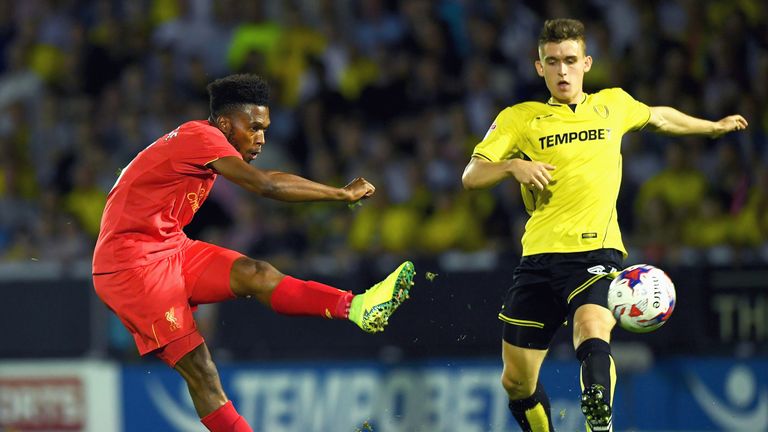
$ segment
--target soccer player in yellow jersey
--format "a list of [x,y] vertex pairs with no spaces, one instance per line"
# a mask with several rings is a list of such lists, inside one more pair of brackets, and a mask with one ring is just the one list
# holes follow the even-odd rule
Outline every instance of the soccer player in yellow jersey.
[[525,205],[530,216],[522,239],[523,253],[499,316],[503,323],[502,357],[503,363],[502,384],[509,396],[511,412],[523,430],[536,432],[553,430],[548,398],[538,379],[540,368],[556,330],[567,320],[573,323],[573,344],[581,366],[580,377],[582,388],[581,406],[586,418],[587,431],[612,431],[612,399],[616,378],[609,342],[615,319],[606,307],[608,275],[621,268],[626,253],[617,222],[616,205],[622,172],[621,139],[626,132],[643,129],[671,135],[699,134],[714,137],[747,128],[747,121],[740,115],[732,115],[715,122],[695,118],[669,107],[650,107],[634,99],[620,88],[605,89],[593,94],[584,93],[582,86],[584,75],[591,68],[592,58],[586,54],[583,23],[572,19],[546,20],[540,35],[535,67],[552,95],[547,102],[524,102],[504,109],[497,117],[483,140],[476,147],[461,179],[466,189],[488,188],[509,177],[520,183]]

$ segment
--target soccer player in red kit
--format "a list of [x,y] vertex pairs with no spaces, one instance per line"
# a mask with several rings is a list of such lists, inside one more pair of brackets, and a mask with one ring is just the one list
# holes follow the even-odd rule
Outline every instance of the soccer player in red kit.
[[413,263],[406,261],[384,280],[359,295],[316,282],[300,280],[283,274],[266,262],[252,259],[232,250],[188,238],[182,230],[203,204],[219,174],[246,189],[264,197],[293,202],[328,200],[353,202],[373,196],[375,188],[363,178],[357,178],[342,188],[328,186],[288,173],[258,169],[248,164],[262,151],[270,120],[268,104],[269,88],[265,81],[254,75],[241,74],[225,77],[209,84],[211,117],[207,120],[186,122],[141,151],[123,170],[109,194],[93,259],[93,279],[96,293],[119,318],[132,334],[141,355],[153,353],[181,374],[186,382],[196,410],[203,424],[211,431],[251,431],[250,426],[237,412],[223,391],[217,370],[192,315],[195,305],[219,302],[239,297],[254,297],[280,314],[317,316],[350,320],[367,332],[382,331],[391,315],[408,296],[414,273]]

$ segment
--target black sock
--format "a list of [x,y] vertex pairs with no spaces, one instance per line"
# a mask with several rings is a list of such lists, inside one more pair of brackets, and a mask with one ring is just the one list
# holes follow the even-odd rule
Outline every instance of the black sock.
[[576,351],[576,355],[581,365],[581,378],[582,390],[589,387],[593,384],[601,384],[605,389],[607,401],[610,405],[615,384],[615,366],[612,358],[610,345],[606,342],[597,338],[592,338],[583,342]]
[[509,404],[509,408],[513,415],[524,432],[553,432],[554,429],[552,424],[549,399],[541,383],[539,382],[533,395],[525,399],[519,400],[510,400]]

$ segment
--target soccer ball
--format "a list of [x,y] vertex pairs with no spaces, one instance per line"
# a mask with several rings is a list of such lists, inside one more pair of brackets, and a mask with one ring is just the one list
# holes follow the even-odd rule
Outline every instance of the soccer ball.
[[638,333],[645,333],[653,331],[662,326],[669,318],[673,312],[676,300],[676,295],[674,284],[664,271],[656,267],[645,264],[637,264],[629,267],[620,272],[610,284],[608,292],[608,307],[621,327],[631,332]]

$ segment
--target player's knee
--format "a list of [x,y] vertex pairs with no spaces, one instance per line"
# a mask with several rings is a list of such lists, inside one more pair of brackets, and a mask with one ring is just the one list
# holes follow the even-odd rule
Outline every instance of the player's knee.
[[585,305],[578,309],[574,318],[574,332],[573,330],[574,345],[577,346],[585,340],[592,338],[597,338],[605,340],[610,340],[610,335],[612,330],[615,325],[615,320],[612,315],[607,309],[594,305]]
[[506,373],[503,373],[501,377],[501,382],[503,387],[511,400],[519,400],[528,398],[535,392],[536,386],[536,382],[519,378]]
[[575,324],[579,329],[582,333],[594,336],[599,336],[600,333],[604,333],[610,331],[612,327],[611,325],[601,320],[595,319],[590,319],[588,320],[584,320],[580,322]]
[[584,341],[589,339],[596,338],[609,341],[612,328],[613,328],[613,323],[598,319],[589,319],[574,323],[574,330],[573,334],[574,342],[574,346],[577,347]]
[[243,259],[235,262],[232,269],[233,283],[233,291],[237,294],[243,296],[255,296],[258,298],[268,298],[272,291],[282,279],[285,276],[273,266],[267,262],[253,259]]

